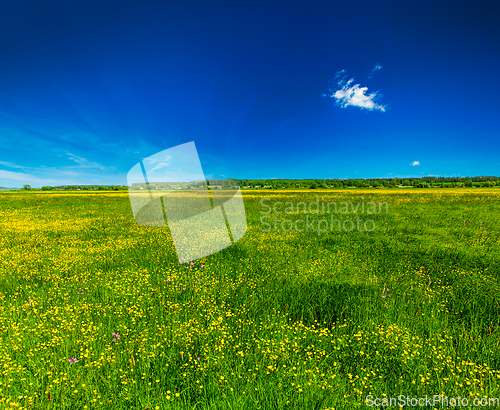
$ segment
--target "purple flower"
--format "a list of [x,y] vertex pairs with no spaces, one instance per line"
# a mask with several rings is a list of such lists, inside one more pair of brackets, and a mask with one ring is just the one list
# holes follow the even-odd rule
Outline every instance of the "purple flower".
[[170,280],[171,279],[166,279],[166,282],[169,282]]
[[203,265],[201,265],[201,268],[203,268]]
[[200,357],[197,357],[197,360],[200,360]]
[[76,363],[78,360],[75,358],[71,358],[67,360],[69,360],[69,363]]
[[381,296],[384,298],[385,298],[385,295]]

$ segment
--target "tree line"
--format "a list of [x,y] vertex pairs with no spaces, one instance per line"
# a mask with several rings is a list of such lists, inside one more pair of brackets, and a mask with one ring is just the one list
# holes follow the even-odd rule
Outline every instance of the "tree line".
[[478,176],[476,177],[433,177],[411,178],[385,178],[363,179],[307,179],[303,180],[283,179],[261,180],[240,179],[236,180],[242,188],[251,189],[333,189],[337,188],[341,189],[350,188],[395,188],[399,187],[428,188],[436,187],[443,188],[466,187],[489,187],[500,186],[500,177],[488,176]]
[[[233,179],[242,189],[335,189],[358,188],[396,188],[401,187],[426,188],[495,187],[500,187],[500,177],[490,176],[478,176],[474,177],[432,177],[410,178],[385,178],[363,179]],[[125,185],[60,185],[58,186],[45,186],[35,190],[50,191],[56,190],[109,191],[128,191],[129,187]],[[149,189],[206,189],[207,185],[205,181],[194,181],[190,183],[149,183]],[[223,180],[210,181],[211,189],[218,188],[223,189],[233,187],[231,179]],[[146,189],[146,184],[133,184],[129,189]],[[24,190],[33,190],[30,185],[24,185]]]

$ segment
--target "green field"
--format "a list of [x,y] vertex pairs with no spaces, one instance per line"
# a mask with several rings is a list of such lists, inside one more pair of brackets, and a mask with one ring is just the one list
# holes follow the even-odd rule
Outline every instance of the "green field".
[[[167,228],[137,226],[133,218],[127,192],[8,192],[0,194],[0,409],[242,409],[337,409],[366,408],[365,398],[439,396],[468,398],[500,398],[499,310],[500,288],[500,188],[423,190],[243,191],[248,227],[246,235],[233,246],[188,265],[179,265]],[[286,229],[307,217],[317,222],[326,216],[295,207],[292,213],[266,214],[277,220],[266,226],[261,220],[264,204],[314,202],[317,196],[336,203],[377,204],[377,213],[333,213],[327,216],[339,220],[332,231],[304,230]],[[336,229],[357,217],[373,221],[374,230]]]

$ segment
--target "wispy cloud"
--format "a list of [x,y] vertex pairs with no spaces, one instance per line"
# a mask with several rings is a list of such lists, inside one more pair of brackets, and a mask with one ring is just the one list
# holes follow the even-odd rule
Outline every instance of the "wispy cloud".
[[368,76],[368,78],[373,78],[374,73],[377,71],[382,69],[383,67],[382,65],[378,64],[376,64],[374,68],[373,68]]
[[77,163],[83,168],[88,168],[99,169],[105,171],[107,168],[103,165],[96,162],[91,162],[84,158],[75,155],[70,153],[67,153],[69,159]]
[[413,162],[409,164],[412,166],[417,166],[421,165],[419,161],[413,161]]
[[29,174],[13,172],[12,171],[0,170],[0,178],[12,181],[20,181],[28,179],[33,180],[35,177]]
[[164,156],[160,156],[154,155],[150,157],[144,158],[142,160],[150,164],[161,163],[165,163],[165,165],[167,165],[171,162],[169,161],[173,158],[170,156],[165,154]]
[[26,184],[34,184],[40,186],[43,184],[57,183],[59,181],[52,179],[43,179],[28,173],[15,172],[3,170],[0,170],[0,186],[9,186],[14,185],[18,186]]
[[346,70],[341,70],[335,74],[335,78],[336,82],[335,86],[330,88],[328,94],[323,94],[322,96],[333,98],[335,98],[337,104],[344,108],[348,106],[354,106],[362,109],[377,110],[385,112],[386,106],[377,103],[376,101],[382,96],[377,91],[370,94],[364,94],[368,91],[368,87],[361,87],[360,84],[353,84],[354,78],[347,80],[347,76],[345,75]]
[[18,165],[10,162],[4,161],[0,161],[0,165],[3,165],[10,168],[17,168],[22,169],[26,167],[20,166]]
[[156,166],[149,171],[149,172],[153,172],[153,171],[161,169],[170,165],[170,163],[168,162],[159,162]]
[[14,171],[0,170],[0,186],[7,187],[21,187],[25,184],[29,184],[34,187],[40,187],[44,185],[76,185],[87,184],[108,185],[110,184],[121,185],[125,184],[122,178],[114,172],[114,167],[106,167],[106,172],[102,172],[102,169],[90,168],[86,168],[81,166],[70,166],[48,167],[43,166],[35,167],[23,167],[21,172]]
[[346,72],[345,68],[344,70],[339,71],[336,73],[334,78],[337,79],[342,76],[342,74],[346,73]]

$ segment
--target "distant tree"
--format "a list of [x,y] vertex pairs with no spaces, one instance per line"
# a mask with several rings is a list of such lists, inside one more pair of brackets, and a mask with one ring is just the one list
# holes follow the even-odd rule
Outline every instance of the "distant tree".
[[357,186],[360,188],[365,188],[369,186],[369,182],[362,179],[358,179],[360,180],[357,180]]
[[469,179],[465,181],[465,186],[468,187],[472,187],[473,185],[473,183],[471,179]]
[[44,191],[52,190],[51,189],[51,187],[47,186],[43,186],[41,189]]
[[26,184],[27,185],[24,185],[23,189],[27,190],[31,190],[32,189],[30,185]]

